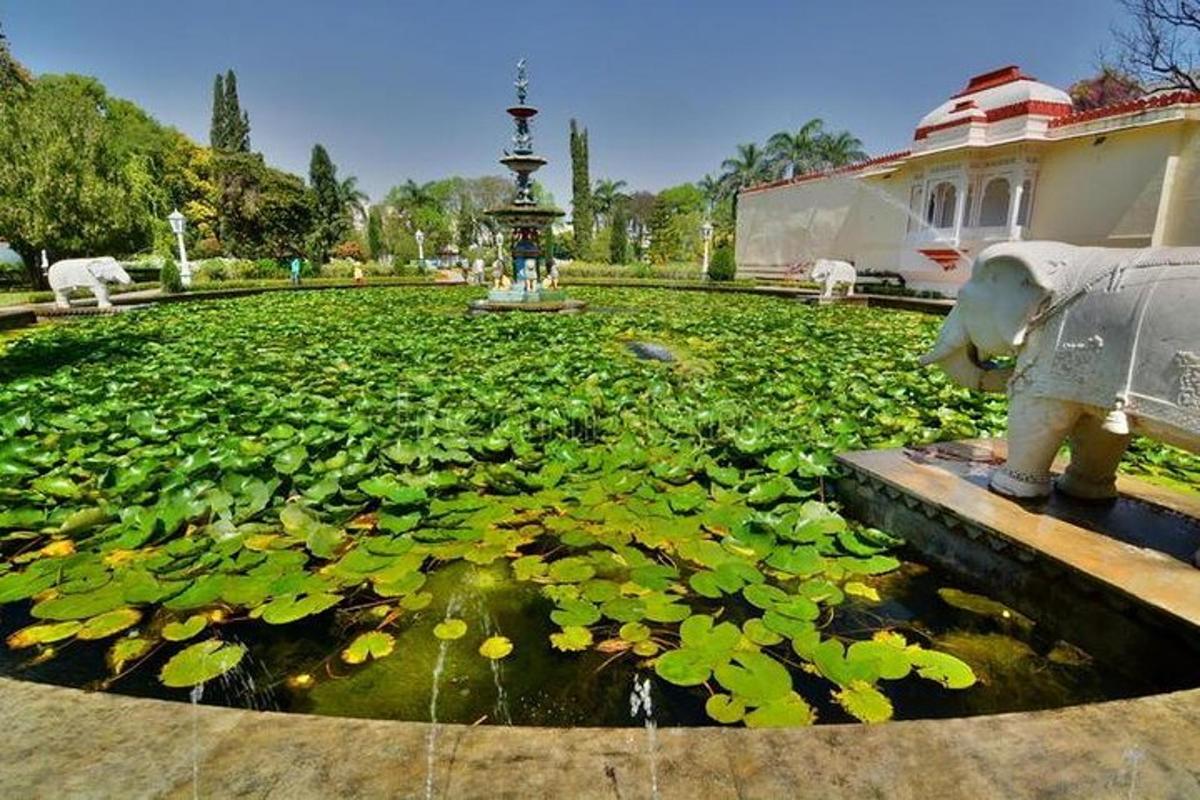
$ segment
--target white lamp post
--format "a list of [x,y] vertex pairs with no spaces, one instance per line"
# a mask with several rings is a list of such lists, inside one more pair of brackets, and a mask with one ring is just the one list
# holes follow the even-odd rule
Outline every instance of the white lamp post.
[[425,238],[424,232],[419,229],[415,232],[415,238],[418,248],[418,259],[422,267],[424,267],[424,256],[423,245]]
[[180,259],[180,276],[182,285],[187,289],[192,285],[192,272],[187,257],[183,235],[185,224],[185,216],[176,208],[168,217],[172,230],[176,235]]
[[702,275],[706,279],[708,275],[710,254],[710,246],[714,229],[710,221],[706,220],[701,227],[701,231],[703,239],[703,252]]

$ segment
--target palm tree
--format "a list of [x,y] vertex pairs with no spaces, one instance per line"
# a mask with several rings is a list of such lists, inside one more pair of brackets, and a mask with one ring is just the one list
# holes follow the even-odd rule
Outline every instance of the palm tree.
[[622,191],[627,185],[626,181],[622,180],[597,179],[592,192],[592,202],[598,226],[601,218],[607,219],[617,202],[624,196]]
[[733,196],[733,218],[736,223],[737,217],[737,195],[740,190],[768,180],[770,176],[770,164],[764,151],[755,143],[737,145],[737,155],[722,162],[723,173],[720,179],[726,193]]
[[430,184],[419,185],[411,179],[407,179],[401,186],[397,187],[397,199],[402,206],[408,208],[416,208],[436,204],[437,200],[431,190]]
[[816,144],[821,169],[831,169],[866,160],[868,156],[862,148],[862,142],[847,131],[841,131],[835,134],[823,134],[818,137]]
[[724,188],[719,178],[715,178],[710,174],[705,174],[701,180],[696,184],[703,194],[705,198],[708,211],[711,213],[712,209],[723,196]]
[[777,178],[792,178],[814,169],[819,161],[819,143],[825,135],[823,130],[824,122],[819,118],[813,118],[800,127],[795,133],[782,131],[771,136],[767,143],[767,157],[771,161]]

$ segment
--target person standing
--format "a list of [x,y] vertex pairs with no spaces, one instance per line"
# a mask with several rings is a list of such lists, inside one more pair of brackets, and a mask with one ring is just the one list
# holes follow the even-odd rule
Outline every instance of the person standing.
[[290,266],[290,281],[292,285],[297,286],[300,284],[301,261],[298,257],[292,259]]
[[357,286],[364,286],[365,282],[364,271],[362,265],[356,263],[353,272],[354,284]]

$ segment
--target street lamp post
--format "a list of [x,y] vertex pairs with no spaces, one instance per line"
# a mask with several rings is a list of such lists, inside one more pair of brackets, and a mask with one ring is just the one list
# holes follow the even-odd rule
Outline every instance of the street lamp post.
[[422,269],[424,266],[424,254],[423,245],[425,238],[424,232],[418,229],[415,233],[415,238],[418,248],[418,259]]
[[185,216],[176,208],[168,217],[171,228],[177,238],[180,260],[180,278],[182,286],[189,289],[192,284],[192,272],[187,256],[183,235],[185,224]]
[[702,226],[701,231],[703,239],[703,252],[702,275],[705,279],[708,277],[710,254],[710,247],[714,229],[710,221],[706,220]]

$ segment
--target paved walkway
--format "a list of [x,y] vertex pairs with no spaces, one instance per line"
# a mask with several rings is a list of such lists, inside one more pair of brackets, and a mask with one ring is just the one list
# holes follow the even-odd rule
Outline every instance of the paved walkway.
[[1200,690],[1044,712],[864,725],[834,725],[795,729],[677,728],[656,730],[596,728],[553,729],[423,724],[278,714],[147,700],[0,679],[0,788],[10,798],[428,798],[600,798],[604,800],[789,798],[921,800],[1050,798],[1192,800],[1200,795]]

